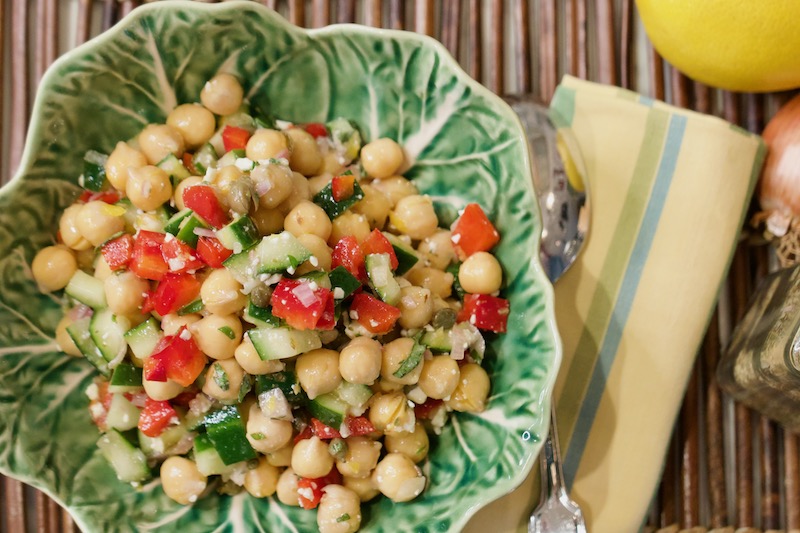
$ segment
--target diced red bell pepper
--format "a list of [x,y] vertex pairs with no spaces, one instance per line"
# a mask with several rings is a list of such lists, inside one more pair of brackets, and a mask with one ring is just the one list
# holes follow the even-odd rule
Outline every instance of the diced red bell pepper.
[[424,403],[414,406],[415,416],[418,419],[428,419],[432,418],[432,414],[443,404],[443,400],[439,399],[428,398]]
[[350,235],[342,238],[335,245],[331,255],[331,269],[342,266],[355,277],[362,281],[366,280],[365,256],[358,242],[354,236]]
[[191,175],[197,175],[197,169],[194,167],[193,156],[190,152],[184,152],[182,156],[182,161],[185,168],[189,171]]
[[329,291],[324,310],[318,321],[315,329],[326,331],[330,331],[334,329],[336,325],[335,304],[334,296],[332,291]]
[[290,327],[301,330],[315,329],[326,309],[329,300],[332,296],[332,292],[328,289],[321,287],[312,288],[311,283],[307,280],[297,280],[284,278],[276,285],[271,298],[272,312],[274,316],[284,319]]
[[325,476],[321,478],[302,478],[298,479],[298,498],[301,507],[305,509],[314,509],[318,506],[323,494],[323,488],[328,485],[333,484],[342,484],[342,477],[335,465],[334,465],[330,472]]
[[198,392],[193,390],[189,390],[182,392],[174,398],[170,400],[173,405],[177,405],[183,407],[188,408],[192,400],[194,400],[198,394]]
[[136,237],[134,241],[134,245],[131,259],[129,263],[129,269],[141,278],[158,281],[161,280],[168,271],[168,266],[162,255],[162,247],[166,234],[141,230]]
[[350,309],[351,317],[355,316],[355,320],[369,331],[376,334],[384,334],[390,332],[399,318],[401,314],[399,309],[384,302],[367,293],[362,292],[355,295],[353,298]]
[[244,150],[251,135],[249,131],[243,128],[227,125],[222,132],[222,138],[225,152],[228,152],[232,150]]
[[376,431],[374,426],[369,419],[363,416],[354,417],[352,416],[348,416],[345,421],[345,423],[351,436],[361,436],[368,435]]
[[473,203],[467,205],[460,217],[455,222],[451,230],[451,239],[459,257],[463,259],[479,251],[488,251],[500,241],[500,235],[492,223],[478,204]]
[[156,346],[152,355],[145,359],[144,368],[144,375],[147,380],[163,382],[170,379],[185,387],[191,385],[204,370],[207,360],[206,356],[197,346],[191,335],[184,333],[187,329],[183,326],[177,335],[163,337]]
[[124,397],[128,400],[135,406],[141,409],[145,406],[146,400],[148,397],[145,391],[141,391],[139,392],[131,392],[123,393]]
[[390,242],[381,231],[376,228],[369,235],[360,245],[365,256],[372,254],[378,254],[385,253],[389,255],[392,271],[397,268],[399,263],[394,249]]
[[351,175],[344,175],[340,176],[333,176],[331,184],[332,196],[335,202],[340,202],[351,197],[354,193],[355,176]]
[[294,438],[294,444],[297,444],[299,441],[311,438],[314,434],[311,424],[308,424]]
[[102,201],[109,204],[115,204],[121,199],[121,195],[118,191],[114,190],[95,192],[88,190],[84,190],[81,194],[78,199],[79,202],[86,203],[93,201]]
[[153,438],[157,437],[170,425],[178,422],[178,414],[168,401],[158,401],[147,397],[144,408],[141,412],[138,424],[138,428],[147,436]]
[[323,440],[327,440],[335,438],[341,438],[341,434],[338,430],[327,425],[315,418],[311,418],[311,425],[312,431],[314,435]]
[[205,263],[201,260],[197,252],[190,246],[186,243],[176,238],[170,236],[166,238],[162,248],[162,256],[168,265],[170,272],[177,273],[183,273],[197,270],[204,267]]
[[106,242],[102,247],[101,252],[104,259],[110,268],[115,271],[127,268],[133,254],[134,242],[133,235],[125,234]]
[[145,315],[154,311],[155,307],[154,295],[154,291],[147,291],[142,302],[141,313]]
[[223,268],[223,263],[233,252],[223,246],[217,238],[201,236],[198,240],[197,249],[197,253],[203,262],[210,267],[215,268]]
[[328,133],[327,127],[321,123],[309,123],[304,126],[305,131],[312,135],[314,138],[327,137]]
[[177,311],[182,307],[196,300],[200,293],[201,283],[193,274],[167,273],[159,283],[153,295],[153,301],[154,309],[159,315],[163,316]]
[[489,295],[481,294],[467,294],[464,298],[463,307],[457,317],[458,322],[469,322],[479,329],[500,333],[506,332],[509,312],[509,302],[505,299]]
[[185,206],[193,211],[200,218],[213,227],[218,229],[227,224],[229,220],[229,216],[223,208],[212,187],[205,185],[196,185],[185,188],[182,196]]
[[89,411],[92,419],[95,424],[100,430],[104,431],[107,429],[106,418],[111,405],[112,395],[108,390],[109,384],[107,381],[96,381],[98,395],[97,399],[90,400],[90,407]]

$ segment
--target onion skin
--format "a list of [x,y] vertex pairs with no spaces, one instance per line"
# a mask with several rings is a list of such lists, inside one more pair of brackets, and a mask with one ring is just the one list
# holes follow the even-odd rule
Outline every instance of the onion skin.
[[768,151],[759,184],[758,194],[760,206],[773,221],[777,223],[768,225],[788,226],[793,218],[800,216],[800,94],[781,107],[767,125],[762,134],[768,147]]

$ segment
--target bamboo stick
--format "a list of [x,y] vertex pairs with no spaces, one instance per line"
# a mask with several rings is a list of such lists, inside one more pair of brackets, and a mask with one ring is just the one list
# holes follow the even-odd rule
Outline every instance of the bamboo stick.
[[597,41],[598,73],[598,82],[615,85],[617,80],[616,69],[616,55],[614,43],[615,30],[614,29],[614,0],[596,0],[595,8],[598,37]]
[[541,99],[545,102],[549,102],[555,90],[557,83],[558,70],[557,59],[558,40],[556,12],[557,12],[556,0],[542,0],[539,5],[539,31],[540,35],[539,50],[539,90]]
[[415,0],[415,17],[414,30],[415,32],[430,36],[434,36],[434,6],[432,0]]
[[504,37],[505,33],[504,24],[504,13],[503,0],[493,0],[490,12],[490,22],[491,34],[488,40],[490,49],[489,75],[488,86],[491,90],[498,94],[503,94],[505,85],[504,80]]
[[312,27],[319,28],[329,24],[330,20],[330,0],[313,0],[312,5]]
[[516,61],[517,89],[518,93],[529,93],[532,87],[531,78],[531,62],[529,2],[526,0],[516,0],[514,7],[514,19],[516,22],[515,57]]
[[482,77],[482,59],[481,55],[482,47],[481,6],[479,0],[469,0],[469,33],[471,40],[471,48],[469,52],[468,69],[469,74],[476,80],[481,81]]
[[11,131],[9,144],[10,174],[15,172],[22,155],[28,117],[28,66],[27,62],[28,38],[28,2],[12,2],[11,7],[11,23],[15,30],[11,35],[11,108],[10,117]]

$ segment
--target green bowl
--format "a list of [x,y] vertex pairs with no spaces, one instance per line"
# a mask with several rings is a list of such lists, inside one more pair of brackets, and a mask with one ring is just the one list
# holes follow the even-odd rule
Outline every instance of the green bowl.
[[187,508],[166,498],[157,480],[137,490],[118,481],[94,444],[99,436],[90,419],[84,390],[96,373],[86,361],[59,353],[53,335],[61,313],[59,296],[39,294],[29,267],[36,250],[53,242],[61,211],[76,198],[83,154],[88,148],[110,153],[117,140],[131,138],[148,122],[162,122],[175,103],[196,101],[203,83],[220,69],[238,74],[250,99],[280,118],[300,122],[323,121],[340,115],[356,121],[368,139],[391,136],[405,146],[413,164],[408,174],[422,191],[460,207],[471,201],[481,203],[504,236],[496,251],[508,278],[505,293],[512,303],[508,334],[492,339],[486,364],[492,378],[491,400],[484,414],[458,414],[434,442],[426,469],[430,487],[417,500],[397,505],[382,497],[364,505],[363,531],[459,531],[476,510],[520,485],[531,468],[547,429],[550,395],[561,353],[555,325],[552,290],[538,261],[540,222],[530,178],[530,164],[525,135],[517,117],[505,103],[466,75],[438,42],[416,34],[345,25],[304,32],[273,12],[247,1],[210,5],[178,1],[153,3],[138,9],[110,31],[60,58],[44,76],[36,101],[24,156],[17,176],[0,193],[0,472],[43,490],[67,508],[83,531],[125,531],[159,529],[174,531],[316,531],[315,513],[282,505],[274,498],[257,500],[244,493],[234,497],[213,495]]

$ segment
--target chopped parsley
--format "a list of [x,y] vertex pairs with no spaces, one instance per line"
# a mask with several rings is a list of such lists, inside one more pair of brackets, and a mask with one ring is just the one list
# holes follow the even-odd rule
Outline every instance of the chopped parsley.
[[347,513],[345,513],[336,518],[336,522],[338,523],[350,520],[351,516]]
[[219,331],[225,335],[231,340],[235,339],[236,335],[232,328],[228,326],[223,326],[218,329],[218,331]]
[[226,372],[220,363],[214,363],[213,377],[214,381],[219,388],[223,391],[228,391],[230,387],[230,383],[229,378]]
[[265,435],[264,434],[260,432],[255,432],[257,433],[251,433],[250,435],[252,439],[259,441],[259,440],[263,440],[265,437]]

